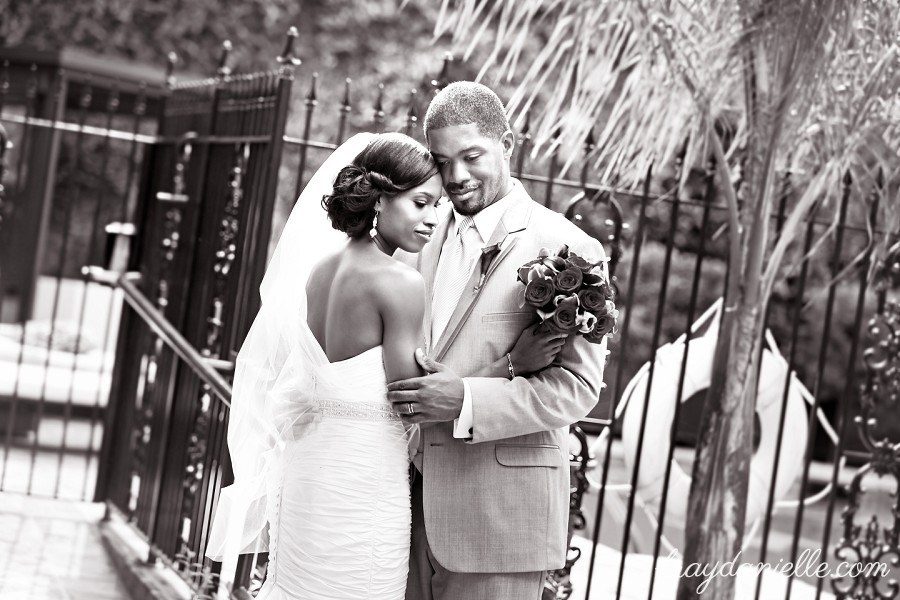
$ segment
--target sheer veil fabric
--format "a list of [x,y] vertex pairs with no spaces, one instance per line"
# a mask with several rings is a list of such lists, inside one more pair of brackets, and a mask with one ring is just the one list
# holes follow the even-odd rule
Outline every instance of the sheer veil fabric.
[[[316,398],[316,387],[340,384],[332,379],[347,376],[346,372],[332,368],[323,350],[308,327],[306,285],[313,266],[323,257],[338,250],[349,241],[345,233],[333,229],[321,204],[323,196],[330,193],[338,172],[347,165],[375,138],[375,134],[363,133],[354,136],[335,150],[314,175],[295,204],[264,276],[260,289],[262,304],[236,360],[228,433],[228,442],[235,479],[233,484],[222,489],[209,539],[206,554],[211,559],[224,562],[223,577],[234,569],[226,570],[236,559],[238,554],[268,550],[267,517],[272,508],[272,474],[283,464],[285,447],[294,441],[314,434],[323,416]],[[335,447],[330,451],[341,452],[343,448]]]

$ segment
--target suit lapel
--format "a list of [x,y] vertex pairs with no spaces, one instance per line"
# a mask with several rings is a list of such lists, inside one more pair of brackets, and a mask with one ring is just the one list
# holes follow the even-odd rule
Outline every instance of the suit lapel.
[[[514,203],[507,209],[490,238],[486,248],[500,243],[500,252],[492,261],[482,283],[481,278],[481,268],[480,257],[453,313],[443,332],[434,345],[431,354],[437,361],[441,360],[473,309],[474,305],[491,276],[519,239],[510,235],[525,230],[532,211],[532,202],[525,194],[516,197]],[[434,279],[432,271],[432,291]]]

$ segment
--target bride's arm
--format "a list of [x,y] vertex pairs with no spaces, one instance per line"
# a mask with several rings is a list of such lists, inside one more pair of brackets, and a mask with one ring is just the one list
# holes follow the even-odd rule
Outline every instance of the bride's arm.
[[425,289],[424,282],[418,272],[404,265],[397,273],[391,273],[389,277],[384,277],[378,287],[377,300],[383,326],[383,352],[385,369],[388,382],[421,376],[424,372],[415,360],[415,349],[422,346],[425,303]]
[[487,364],[471,376],[476,377],[494,377],[511,378],[510,363],[515,374],[520,376],[533,374],[551,365],[563,347],[568,336],[563,333],[553,333],[540,326],[533,325],[524,329],[508,355],[504,355],[491,364]]

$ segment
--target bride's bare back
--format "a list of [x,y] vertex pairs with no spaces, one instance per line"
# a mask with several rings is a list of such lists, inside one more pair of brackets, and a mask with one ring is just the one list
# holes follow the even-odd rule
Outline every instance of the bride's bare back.
[[418,272],[386,255],[367,240],[352,240],[339,252],[323,259],[314,267],[307,284],[308,311],[307,320],[309,327],[331,363],[346,360],[383,344],[385,367],[389,381],[420,375],[414,356],[415,349],[423,345],[424,284]]

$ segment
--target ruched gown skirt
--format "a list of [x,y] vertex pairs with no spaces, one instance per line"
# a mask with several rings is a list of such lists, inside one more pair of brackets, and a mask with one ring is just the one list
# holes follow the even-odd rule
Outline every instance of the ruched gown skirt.
[[404,600],[408,567],[411,522],[407,438],[405,428],[386,400],[386,382],[380,346],[350,359],[331,364],[335,377],[329,377],[330,384],[317,385],[315,395],[322,417],[295,440],[285,442],[278,467],[272,470],[268,489],[276,501],[269,504],[270,563],[267,578],[257,600]]

